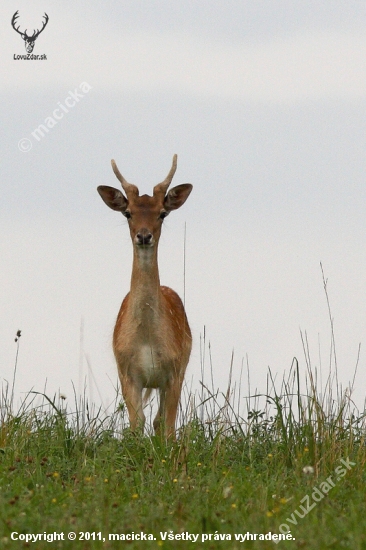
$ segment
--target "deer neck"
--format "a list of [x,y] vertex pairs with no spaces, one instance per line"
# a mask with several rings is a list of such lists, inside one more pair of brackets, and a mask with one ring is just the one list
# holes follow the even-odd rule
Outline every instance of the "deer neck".
[[134,316],[150,316],[159,309],[161,298],[161,294],[157,255],[157,247],[139,249],[134,247],[133,265],[132,270],[130,293],[130,298],[134,313]]

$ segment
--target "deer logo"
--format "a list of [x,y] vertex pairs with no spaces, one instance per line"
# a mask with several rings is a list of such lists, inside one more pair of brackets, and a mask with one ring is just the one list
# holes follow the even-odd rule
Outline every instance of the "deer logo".
[[45,21],[42,22],[42,28],[39,30],[34,30],[33,35],[29,36],[27,34],[27,29],[23,32],[19,31],[20,25],[16,28],[17,19],[19,16],[18,9],[13,16],[11,22],[11,24],[15,31],[19,33],[25,43],[25,48],[28,53],[32,53],[33,49],[34,49],[35,41],[44,29],[48,22],[49,18],[46,12],[44,15]]

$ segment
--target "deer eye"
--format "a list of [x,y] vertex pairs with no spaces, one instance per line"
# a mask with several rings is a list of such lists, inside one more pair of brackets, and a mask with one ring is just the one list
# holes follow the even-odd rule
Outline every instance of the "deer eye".
[[159,219],[163,220],[168,214],[168,212],[164,211],[162,211],[159,216]]
[[126,210],[127,211],[122,212],[124,216],[128,219],[132,218],[131,217],[131,215],[130,211]]

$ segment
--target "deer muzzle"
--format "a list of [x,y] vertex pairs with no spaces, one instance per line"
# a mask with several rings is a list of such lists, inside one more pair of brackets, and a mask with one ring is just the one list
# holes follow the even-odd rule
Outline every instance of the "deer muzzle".
[[153,236],[151,232],[147,229],[143,228],[138,231],[138,232],[135,237],[135,243],[139,246],[151,246],[153,243]]

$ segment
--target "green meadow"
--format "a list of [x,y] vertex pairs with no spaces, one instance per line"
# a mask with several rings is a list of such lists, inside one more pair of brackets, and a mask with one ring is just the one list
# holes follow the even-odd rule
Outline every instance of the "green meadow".
[[277,387],[269,371],[265,391],[249,395],[250,379],[228,386],[223,393],[205,384],[194,394],[185,388],[182,397],[176,441],[168,441],[150,434],[130,433],[126,409],[118,394],[112,412],[96,409],[85,397],[69,401],[63,397],[30,392],[18,407],[14,406],[13,388],[3,387],[0,406],[0,546],[5,549],[18,548],[129,548],[235,548],[342,549],[362,550],[366,548],[366,476],[365,417],[352,402],[352,387],[345,391],[333,390],[334,375],[330,374],[321,392],[309,361],[305,361],[307,373],[300,374],[299,362],[294,358],[290,371]]

